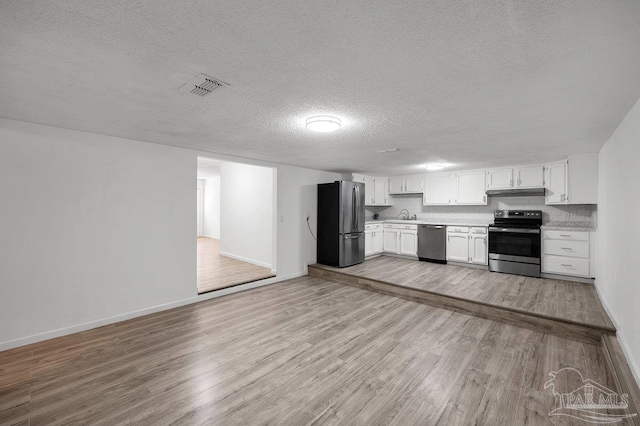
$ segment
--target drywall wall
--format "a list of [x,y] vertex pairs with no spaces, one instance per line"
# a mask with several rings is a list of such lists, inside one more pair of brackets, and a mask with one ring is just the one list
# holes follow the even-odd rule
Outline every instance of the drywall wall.
[[0,193],[3,197],[0,212],[0,260],[0,350],[102,325],[128,318],[270,283],[304,274],[307,262],[315,262],[315,242],[306,229],[305,212],[316,212],[315,184],[340,179],[338,174],[248,160],[251,164],[276,167],[278,176],[277,207],[281,213],[280,224],[274,234],[276,278],[199,296],[196,290],[196,193],[195,188],[197,155],[235,161],[246,160],[184,149],[9,120],[0,119]]
[[640,282],[638,278],[638,261],[640,257],[640,223],[637,219],[640,215],[640,199],[638,195],[640,186],[640,175],[638,167],[640,163],[640,101],[638,101],[599,152],[599,168],[598,197],[599,201],[598,226],[596,237],[597,263],[598,276],[596,282],[597,288],[618,329],[618,336],[628,357],[638,383],[640,383],[640,310],[638,306],[640,299]]
[[220,176],[216,177],[210,178],[204,180],[204,217],[203,234],[208,237],[218,239],[220,238]]
[[220,181],[220,254],[272,269],[272,262],[274,250],[273,244],[274,210],[274,169],[266,167],[244,164],[226,162],[221,164]]

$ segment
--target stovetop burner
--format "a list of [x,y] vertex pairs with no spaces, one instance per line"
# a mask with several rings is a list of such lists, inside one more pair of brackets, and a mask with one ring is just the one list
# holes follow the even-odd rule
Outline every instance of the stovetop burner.
[[539,210],[494,210],[494,223],[489,226],[498,227],[523,228],[533,228],[531,229],[539,228],[542,224],[542,212]]

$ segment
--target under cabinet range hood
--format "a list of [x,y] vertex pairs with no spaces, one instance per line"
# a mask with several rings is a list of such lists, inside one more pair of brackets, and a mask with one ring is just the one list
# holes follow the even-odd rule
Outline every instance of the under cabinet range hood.
[[529,196],[527,197],[536,196],[546,196],[545,188],[527,188],[525,189],[510,189],[488,190],[486,191],[486,195],[490,197],[518,197]]

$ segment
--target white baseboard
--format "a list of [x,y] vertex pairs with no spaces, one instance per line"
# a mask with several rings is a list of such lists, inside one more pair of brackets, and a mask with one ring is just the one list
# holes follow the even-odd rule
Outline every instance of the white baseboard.
[[635,364],[634,359],[630,355],[630,351],[627,345],[621,329],[615,317],[603,298],[596,280],[594,283],[594,287],[603,307],[616,328],[616,336],[621,347],[626,360],[635,379],[639,387],[640,385],[640,370],[639,366]]
[[11,340],[0,342],[0,351],[6,350],[30,344],[87,330],[158,312],[207,300],[280,282],[307,275],[306,271],[302,271],[297,273],[261,280],[199,295],[190,298],[142,309],[67,327],[61,328]]
[[271,269],[272,265],[265,262],[262,262],[255,260],[247,258],[233,254],[225,252],[220,252],[220,255],[228,257],[248,263],[267,268]]

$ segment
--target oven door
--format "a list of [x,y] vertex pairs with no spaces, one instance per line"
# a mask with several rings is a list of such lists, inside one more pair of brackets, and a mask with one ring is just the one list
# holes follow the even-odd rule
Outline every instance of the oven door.
[[489,259],[536,264],[540,265],[541,251],[541,238],[539,229],[499,227],[489,227]]

